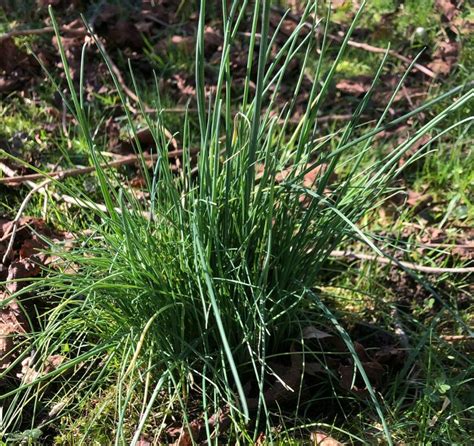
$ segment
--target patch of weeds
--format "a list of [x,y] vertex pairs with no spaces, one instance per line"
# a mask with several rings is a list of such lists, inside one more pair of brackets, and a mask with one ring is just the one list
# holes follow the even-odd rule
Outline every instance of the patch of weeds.
[[145,54],[153,67],[161,77],[165,78],[177,72],[182,72],[192,74],[194,70],[194,62],[192,57],[193,51],[193,37],[169,36],[165,36],[160,42],[158,50],[152,46],[151,42],[145,41],[146,47]]
[[[388,422],[392,430],[394,440],[410,444],[434,442],[441,444],[463,444],[473,421],[469,417],[469,408],[473,404],[470,378],[474,366],[468,355],[472,345],[468,339],[464,342],[452,341],[450,337],[443,338],[443,333],[465,332],[472,309],[467,305],[461,310],[455,308],[461,297],[465,281],[453,283],[450,291],[440,294],[446,305],[443,309],[439,301],[426,291],[427,299],[417,301],[413,284],[408,288],[389,287],[385,279],[387,268],[365,262],[358,271],[344,270],[331,280],[331,285],[323,288],[329,293],[332,307],[339,308],[339,318],[350,326],[355,323],[351,331],[354,338],[361,340],[364,332],[370,335],[378,346],[387,342],[382,335],[400,336],[403,329],[408,343],[406,347],[406,357],[398,374],[388,375],[386,383],[388,388],[384,393],[384,404],[389,407]],[[370,416],[362,411],[355,417],[348,417],[347,424],[338,425],[365,439],[381,428],[375,420],[370,423]],[[443,278],[430,284],[439,291],[448,284]],[[370,321],[372,325],[357,327],[357,321]],[[343,302],[345,298],[352,300],[349,304]],[[374,337],[379,329],[379,335]]]
[[348,58],[348,59],[342,61],[337,68],[337,73],[341,76],[346,76],[350,77],[357,76],[367,76],[373,72],[373,65],[366,62],[368,61],[360,61]]
[[440,28],[440,15],[436,10],[435,5],[433,0],[409,0],[401,3],[399,13],[395,22],[397,33],[406,39],[410,39],[410,38],[418,27],[423,28],[428,35],[428,39],[433,41]]

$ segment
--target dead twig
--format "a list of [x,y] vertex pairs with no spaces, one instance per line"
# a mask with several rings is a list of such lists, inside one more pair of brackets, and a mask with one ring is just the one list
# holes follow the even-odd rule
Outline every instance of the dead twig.
[[330,253],[330,257],[335,258],[341,258],[374,261],[383,264],[391,264],[400,265],[406,268],[416,271],[431,274],[442,274],[446,273],[461,274],[467,274],[474,273],[474,267],[432,267],[420,265],[411,262],[401,261],[396,262],[391,259],[374,255],[356,252],[352,252],[339,250],[335,250]]
[[[58,179],[63,179],[69,177],[82,175],[94,172],[97,168],[94,166],[89,166],[87,167],[81,167],[55,172],[31,174],[20,176],[16,176],[10,172],[10,174],[6,173],[9,177],[0,178],[0,184],[9,185],[16,185],[25,183],[29,181],[34,181],[45,178]],[[129,165],[141,160],[141,155],[132,155],[121,157],[120,159],[99,165],[101,169],[106,169],[123,166],[124,165]],[[183,154],[183,150],[179,149],[167,153],[169,158],[181,156]],[[157,154],[152,154],[148,155],[143,155],[143,161],[152,161],[157,159],[159,155]],[[192,153],[196,153],[196,149],[190,152]]]
[[[13,246],[17,231],[19,222],[27,205],[31,199],[34,194],[47,186],[54,179],[48,179],[32,188],[28,194],[27,194],[19,208],[17,213],[12,223],[10,239],[2,260],[2,262],[4,265],[9,258],[13,249]],[[1,238],[3,239],[6,234]]]
[[469,335],[441,335],[440,338],[447,342],[452,343],[459,342],[463,342],[467,341],[472,342],[474,341],[473,337]]
[[[135,103],[140,105],[143,109],[145,113],[156,113],[160,111],[149,106],[144,102],[140,100],[136,93],[128,87],[123,77],[121,72],[117,66],[112,60],[107,52],[105,47],[96,35],[92,35],[96,43],[100,48],[107,61],[111,71],[115,75],[116,79],[124,93]],[[161,129],[169,140],[174,149],[178,148],[177,142],[172,133],[161,123]],[[133,113],[137,113],[137,110],[134,108],[129,106],[129,107]]]
[[397,336],[401,346],[405,349],[410,349],[409,337],[403,325],[397,308],[395,306],[390,313],[394,323],[395,333]]
[[[347,43],[348,45],[368,52],[377,53],[383,54],[387,52],[387,49],[378,47],[368,44],[355,41],[350,39]],[[414,63],[413,67],[431,78],[436,78],[436,75],[433,71],[419,63]],[[392,56],[409,65],[413,62],[413,60],[393,50],[389,49],[388,54]],[[337,36],[330,34],[328,35],[331,39],[340,43],[343,39]]]
[[[386,49],[363,43],[358,42],[351,39],[346,43],[350,46],[369,52],[375,53],[379,53],[383,54],[387,52]],[[419,63],[414,63],[413,67],[431,78],[436,78],[436,74],[431,70]],[[400,60],[409,65],[413,62],[413,60],[393,50],[388,50],[388,54]],[[286,17],[290,19],[296,23],[300,23],[300,17],[293,13],[287,13]],[[328,37],[335,41],[339,42],[339,43],[343,41],[343,38],[332,34],[328,34]],[[281,14],[283,12],[281,8],[274,6],[273,5],[272,9],[277,12]],[[307,28],[311,30],[313,29],[313,25],[307,22],[303,24]]]
[[[0,42],[15,37],[35,35],[51,34],[55,32],[53,27],[51,26],[37,29],[33,29],[13,30],[4,34],[0,35]],[[70,35],[79,37],[87,35],[87,31],[83,29],[77,29],[71,28],[67,26],[63,26],[59,28],[62,33],[66,33]]]
[[[108,54],[104,46],[96,35],[94,35],[94,39],[101,48],[108,61],[110,68],[115,76],[123,91],[134,103],[139,104],[140,100],[133,90],[128,87],[123,77],[121,72],[117,66],[112,60]],[[54,27],[45,27],[38,29],[13,30],[0,36],[0,42],[7,39],[14,37],[30,35],[35,35],[50,34],[55,32]],[[63,26],[59,29],[61,33],[63,33],[74,36],[82,37],[88,35],[89,31],[82,29],[71,28],[68,26]],[[178,145],[172,133],[162,125],[162,129],[172,146],[177,149]],[[140,101],[146,113],[155,113],[160,111],[149,106],[142,101]],[[129,107],[133,113],[137,113],[137,109],[130,106]]]
[[[54,193],[50,195],[57,201],[63,201],[66,203],[78,206],[83,208],[95,210],[95,211],[100,210],[101,212],[108,213],[108,209],[105,205],[96,203],[89,200],[85,200],[64,194]],[[38,192],[44,194],[48,193],[44,190],[44,186],[40,187],[31,180],[25,180],[24,183],[25,184],[32,189],[35,189],[34,192]],[[3,163],[0,162],[0,170],[5,174],[12,177],[15,177],[15,172],[10,168]],[[144,218],[149,219],[151,218],[151,212],[142,211],[141,214]],[[120,208],[114,208],[114,211],[121,215],[122,211]],[[54,180],[54,178],[49,178],[47,185]]]

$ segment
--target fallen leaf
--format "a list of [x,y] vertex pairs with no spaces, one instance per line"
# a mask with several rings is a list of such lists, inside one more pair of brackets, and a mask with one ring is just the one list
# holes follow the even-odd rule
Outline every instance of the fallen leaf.
[[0,53],[2,56],[0,59],[0,71],[3,71],[9,74],[19,67],[25,64],[31,63],[31,60],[28,54],[18,48],[11,37],[6,39],[0,40]]
[[19,79],[14,79],[8,78],[4,76],[0,76],[0,93],[7,94],[8,94],[14,91],[19,88],[22,83]]
[[205,56],[210,57],[220,47],[223,42],[223,37],[219,31],[210,26],[206,26],[204,32],[204,46]]
[[336,85],[336,88],[344,93],[349,94],[356,96],[359,96],[366,93],[368,91],[369,87],[368,83],[364,82],[361,80],[355,80],[348,79],[339,81]]
[[200,433],[203,427],[203,422],[200,420],[193,420],[187,427],[183,427],[180,429],[180,433],[179,437],[177,441],[172,444],[175,446],[192,446],[198,441]]
[[349,2],[348,0],[332,0],[331,5],[334,9],[337,9],[342,7],[345,6],[346,3],[350,3]]
[[459,12],[455,5],[449,0],[436,0],[435,3],[436,8],[446,17],[448,21],[451,21],[458,13]]
[[303,339],[318,339],[318,340],[327,338],[332,337],[334,336],[330,334],[318,329],[313,326],[308,326],[303,329]]
[[412,208],[412,213],[417,214],[422,210],[429,206],[433,201],[433,196],[428,193],[422,193],[411,190],[408,190],[408,194],[406,202]]
[[311,439],[314,445],[315,446],[343,446],[343,444],[328,435],[323,432],[318,431],[316,432],[312,432],[311,435]]
[[[23,334],[28,330],[28,323],[18,303],[15,299],[11,299],[7,293],[0,293],[0,359],[0,370],[3,370],[9,367],[13,359],[11,353],[14,347],[15,342],[14,339],[16,335]],[[8,298],[8,303],[4,303]]]
[[181,94],[181,95],[186,96],[195,96],[196,92],[195,88],[191,85],[190,85],[189,81],[186,76],[183,75],[179,73],[177,73],[172,76],[172,79],[176,87]]
[[23,383],[28,384],[32,383],[41,376],[43,376],[57,369],[64,361],[65,357],[61,355],[50,355],[43,363],[39,365],[34,363],[34,356],[30,356],[26,358],[22,361],[22,365],[21,372],[17,374],[17,377],[21,379]]
[[432,71],[439,75],[443,75],[445,76],[449,74],[457,62],[458,58],[459,50],[459,45],[457,42],[449,41],[440,42],[436,50],[433,55],[433,60],[428,66]]
[[15,293],[27,285],[27,281],[19,281],[22,279],[31,278],[37,276],[41,270],[40,266],[41,264],[36,256],[32,256],[31,258],[26,259],[22,259],[18,261],[12,262],[9,267],[6,286],[6,290],[11,294]]

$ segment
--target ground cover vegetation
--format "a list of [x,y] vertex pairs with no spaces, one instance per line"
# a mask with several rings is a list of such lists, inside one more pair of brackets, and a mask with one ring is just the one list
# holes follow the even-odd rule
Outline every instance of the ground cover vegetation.
[[0,330],[0,430],[4,444],[179,444],[468,444],[472,434],[472,241],[474,164],[472,145],[474,11],[467,3],[444,0],[347,2],[261,1],[82,1],[0,1],[0,170],[0,278],[2,282]]

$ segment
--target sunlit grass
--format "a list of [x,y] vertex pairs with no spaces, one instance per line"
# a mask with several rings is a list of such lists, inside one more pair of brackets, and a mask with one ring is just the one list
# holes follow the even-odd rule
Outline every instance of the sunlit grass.
[[[262,429],[272,440],[276,421],[264,391],[272,372],[268,358],[285,358],[293,346],[303,344],[302,329],[311,324],[327,327],[343,339],[368,389],[369,399],[357,402],[380,429],[371,435],[391,444],[392,409],[370,384],[348,334],[339,317],[337,305],[331,306],[316,288],[331,250],[348,240],[360,240],[379,253],[373,241],[356,225],[380,203],[393,179],[402,172],[397,161],[426,133],[435,138],[440,124],[474,96],[459,87],[396,120],[400,122],[443,103],[441,111],[379,160],[367,163],[377,145],[374,136],[392,124],[388,112],[396,92],[390,97],[379,119],[361,134],[358,126],[379,81],[385,57],[373,78],[373,86],[361,100],[351,120],[336,134],[319,140],[318,112],[330,96],[330,86],[356,23],[355,19],[333,63],[322,67],[327,41],[323,40],[320,57],[313,66],[315,77],[306,112],[297,126],[289,125],[294,103],[290,103],[276,117],[270,113],[277,105],[277,95],[270,95],[270,87],[285,83],[285,69],[293,57],[301,55],[304,70],[317,46],[313,33],[303,32],[316,5],[308,4],[300,23],[276,57],[270,57],[268,29],[269,1],[257,2],[253,12],[255,20],[249,43],[249,74],[253,64],[252,51],[258,52],[257,80],[248,76],[239,104],[231,94],[232,75],[229,53],[241,19],[248,10],[246,2],[234,2],[228,12],[224,6],[224,41],[216,92],[211,98],[205,94],[203,42],[206,7],[202,1],[196,51],[197,131],[186,114],[179,135],[184,152],[182,172],[176,176],[169,166],[167,153],[171,144],[162,131],[163,115],[143,113],[142,119],[153,132],[158,158],[151,172],[141,164],[150,200],[144,205],[121,182],[116,172],[101,169],[101,142],[97,141],[83,92],[71,79],[63,47],[60,51],[69,89],[64,99],[78,124],[76,136],[96,169],[97,192],[108,211],[93,210],[89,230],[69,253],[51,247],[63,260],[42,279],[25,289],[57,304],[39,318],[40,326],[26,339],[20,361],[34,351],[38,368],[51,354],[63,354],[67,359],[59,368],[4,394],[3,433],[14,432],[29,424],[39,430],[94,408],[71,429],[85,430],[81,441],[87,442],[87,433],[122,444],[137,444],[144,432],[157,439],[173,416],[184,426],[197,414],[206,419],[227,408],[230,415],[229,440],[252,441]],[[85,200],[92,198],[73,182],[56,184],[59,189]],[[126,108],[127,100],[115,78],[132,138],[136,138],[136,123]],[[191,163],[189,151],[198,140],[200,152],[196,171]],[[324,166],[312,185],[304,183],[304,175]],[[311,23],[326,33],[330,17]],[[64,405],[55,415],[44,416],[59,403]],[[162,108],[157,87],[153,105]],[[249,405],[249,386],[258,404]],[[205,436],[210,440],[215,434],[209,426]],[[453,124],[453,128],[469,123],[467,119]],[[332,399],[347,399],[334,391]],[[343,172],[334,180],[333,172]],[[109,431],[102,423],[109,420]],[[282,170],[288,174],[280,181]]]

